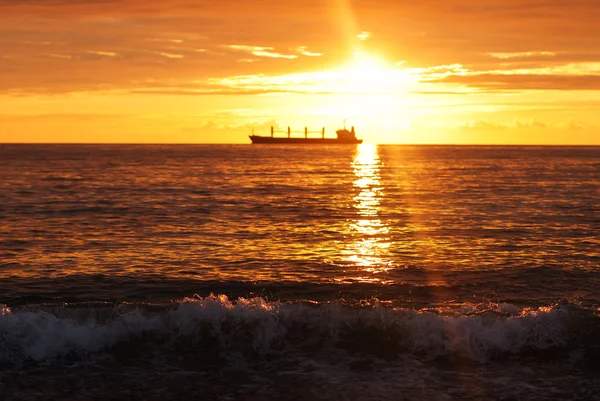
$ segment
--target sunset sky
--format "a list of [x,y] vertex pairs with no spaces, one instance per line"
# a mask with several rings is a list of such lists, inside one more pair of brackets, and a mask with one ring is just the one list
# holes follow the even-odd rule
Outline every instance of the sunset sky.
[[600,144],[600,1],[596,0],[421,0],[417,1],[367,0],[171,0],[162,2],[145,0],[0,0],[0,142],[234,143],[249,143],[248,136],[253,128],[257,134],[268,134],[269,126],[318,129],[324,125],[330,134],[347,120],[368,143]]

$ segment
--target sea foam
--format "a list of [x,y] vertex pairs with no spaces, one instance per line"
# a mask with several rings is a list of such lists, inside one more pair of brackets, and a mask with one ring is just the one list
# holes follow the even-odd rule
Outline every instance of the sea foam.
[[569,340],[577,337],[572,331],[577,329],[573,324],[574,314],[585,314],[584,319],[594,319],[594,327],[598,327],[598,318],[592,313],[585,313],[570,305],[556,305],[535,309],[518,307],[508,304],[474,308],[468,313],[443,313],[436,311],[400,309],[383,306],[351,307],[338,303],[319,304],[270,302],[262,298],[240,298],[234,301],[221,294],[217,296],[187,298],[171,306],[147,308],[142,305],[124,305],[109,308],[91,307],[48,308],[12,310],[3,305],[0,314],[0,362],[16,362],[20,360],[45,361],[67,357],[109,352],[123,342],[135,347],[138,343],[152,344],[153,349],[179,349],[193,343],[195,351],[206,346],[223,354],[234,352],[244,355],[263,356],[270,353],[300,352],[311,353],[335,349],[351,353],[373,354],[378,357],[393,358],[403,355],[427,358],[459,357],[482,362],[499,355],[570,346]]

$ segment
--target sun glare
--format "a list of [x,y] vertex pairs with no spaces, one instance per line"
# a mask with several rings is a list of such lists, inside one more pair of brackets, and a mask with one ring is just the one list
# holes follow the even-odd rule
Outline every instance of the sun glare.
[[370,57],[363,56],[353,61],[343,70],[346,76],[348,92],[367,93],[383,93],[387,91],[390,83],[389,78],[395,71],[388,69],[382,61]]
[[354,123],[364,128],[368,127],[379,130],[397,120],[405,114],[411,98],[410,93],[418,82],[418,77],[409,70],[403,69],[382,59],[360,51],[350,61],[339,68],[328,73],[331,78],[327,84],[327,92],[338,94],[328,106],[320,106],[322,112],[337,118],[346,118],[351,115]]
[[418,78],[415,74],[408,70],[398,68],[390,65],[383,60],[369,54],[360,52],[356,54],[354,58],[341,71],[346,80],[346,92],[382,94],[405,92],[412,86],[418,82]]

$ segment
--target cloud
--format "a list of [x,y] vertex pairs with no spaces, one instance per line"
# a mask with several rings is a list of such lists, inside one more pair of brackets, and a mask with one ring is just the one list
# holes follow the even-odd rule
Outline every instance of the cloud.
[[470,130],[481,131],[502,131],[510,129],[545,128],[551,126],[547,123],[542,122],[534,118],[534,119],[526,121],[516,120],[510,123],[500,122],[494,122],[483,120],[476,120],[467,122],[459,127],[463,130],[472,131]]
[[169,59],[179,59],[184,58],[184,55],[172,53],[162,52],[156,52],[154,53]]
[[577,121],[571,121],[566,125],[570,128],[569,129],[576,131],[582,130],[586,128],[586,124],[583,122],[579,120],[575,120]]
[[95,55],[109,57],[118,57],[119,55],[118,53],[106,51],[99,51],[89,50],[88,53]]
[[492,58],[504,60],[519,59],[526,59],[536,57],[556,57],[557,53],[549,51],[529,51],[525,52],[498,52],[496,53],[492,52],[484,53]]
[[363,31],[356,35],[356,36],[359,40],[364,41],[365,41],[370,38],[371,34],[369,32]]
[[465,84],[469,86],[490,89],[536,89],[540,90],[549,89],[595,90],[600,89],[600,62],[581,62],[543,66],[530,66],[526,68],[518,68],[508,65],[503,68],[488,70],[471,70],[460,64],[456,64],[444,66],[435,66],[426,68],[416,69],[423,81]]
[[497,123],[480,120],[475,120],[477,121],[472,121],[468,122],[460,127],[464,130],[483,130],[490,131],[501,130],[505,130],[509,128],[508,125],[501,123]]
[[255,56],[260,57],[278,58],[289,59],[294,59],[298,57],[297,55],[292,55],[279,53],[272,51],[275,49],[272,47],[255,46],[241,45],[229,45],[228,48],[241,51],[250,53]]
[[71,55],[63,54],[54,54],[52,53],[47,56],[54,58],[63,59],[71,60],[73,57]]
[[[151,2],[137,0],[0,0],[0,91],[15,93],[56,93],[86,90],[148,90],[151,82],[158,91],[168,84],[183,88],[210,80],[262,74],[266,77],[288,76],[302,71],[333,70],[346,61],[354,46],[372,47],[391,60],[406,60],[401,67],[422,75],[422,81],[432,84],[463,86],[482,90],[571,89],[596,89],[600,51],[600,3],[586,0],[507,0],[500,3],[490,0],[475,2],[468,0],[393,2],[381,0],[357,0],[350,2],[324,2],[320,0],[305,0],[302,7],[275,0],[222,1],[175,0],[167,2]],[[356,42],[358,27],[365,30],[357,35],[369,41]],[[354,20],[352,24],[341,19],[342,14]],[[341,13],[341,3],[348,9]]]
[[308,51],[306,46],[298,46],[295,48],[289,49],[299,54],[287,54],[274,51],[274,47],[268,46],[237,45],[228,45],[227,48],[237,51],[247,52],[255,56],[260,57],[276,58],[289,59],[296,59],[300,55],[311,57],[318,57],[324,55],[321,53]]
[[319,57],[323,55],[322,53],[308,51],[306,46],[299,46],[294,50],[297,52],[305,56],[312,57]]
[[461,76],[457,75],[449,76],[442,79],[438,82],[466,84],[471,87],[501,90],[600,90],[600,75],[583,75],[571,76],[551,75],[547,74],[539,75],[529,74],[525,75],[509,74],[478,74],[476,75],[465,75]]

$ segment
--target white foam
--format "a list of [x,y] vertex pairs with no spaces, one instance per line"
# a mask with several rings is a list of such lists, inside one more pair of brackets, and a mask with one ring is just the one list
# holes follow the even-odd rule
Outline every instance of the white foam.
[[135,312],[125,313],[114,320],[106,323],[100,323],[92,319],[84,321],[78,321],[67,318],[60,318],[50,313],[44,311],[32,312],[24,312],[6,313],[0,316],[0,344],[4,344],[7,348],[18,351],[22,356],[38,361],[66,355],[70,352],[95,352],[112,345],[132,335],[137,335],[143,332],[162,329],[162,321],[158,318],[149,318]]
[[223,347],[249,346],[257,352],[264,352],[292,337],[335,345],[345,335],[357,330],[367,330],[371,335],[363,341],[388,341],[410,352],[432,355],[459,355],[481,362],[497,353],[518,352],[528,347],[541,349],[564,344],[567,336],[565,322],[568,310],[559,306],[534,309],[521,309],[513,305],[498,305],[495,310],[483,314],[450,316],[433,312],[379,307],[364,309],[350,308],[337,303],[314,306],[268,302],[262,298],[240,299],[234,302],[222,296],[186,298],[174,308],[162,314],[154,315],[137,310],[121,312],[111,319],[96,319],[92,310],[85,319],[75,311],[65,309],[58,315],[45,311],[12,311],[4,306],[0,310],[0,355],[25,358],[38,361],[65,356],[73,352],[81,354],[101,351],[122,341],[134,339],[144,333],[149,333],[176,338],[191,338],[210,335]]

